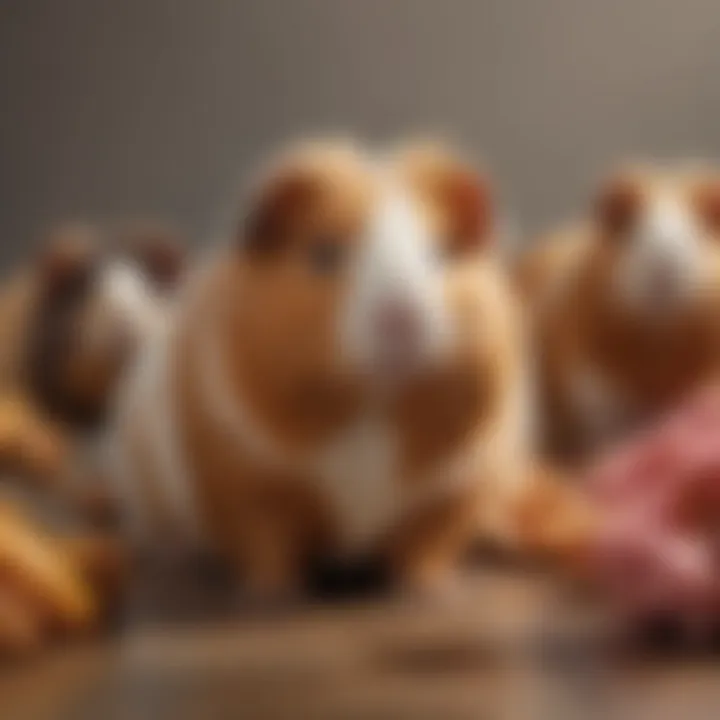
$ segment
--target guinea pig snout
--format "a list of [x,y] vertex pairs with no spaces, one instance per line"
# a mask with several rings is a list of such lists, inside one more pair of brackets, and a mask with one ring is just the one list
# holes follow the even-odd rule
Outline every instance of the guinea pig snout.
[[650,263],[646,271],[645,282],[647,292],[655,298],[661,298],[671,296],[675,293],[676,288],[680,285],[682,273],[678,263],[669,258],[662,257],[656,259]]
[[368,319],[369,361],[369,371],[383,375],[397,377],[409,375],[427,363],[431,354],[432,338],[432,330],[427,311],[421,303],[409,298],[388,296],[378,299],[371,309]]
[[671,308],[694,294],[696,287],[704,272],[705,258],[699,232],[693,220],[677,202],[667,200],[657,201],[632,239],[624,273],[624,293],[628,298],[637,302],[646,310]]
[[377,343],[382,347],[404,349],[407,353],[412,353],[418,349],[422,333],[419,312],[408,302],[393,298],[379,302],[373,314],[373,330]]
[[634,304],[640,309],[654,311],[668,310],[680,304],[693,294],[699,281],[699,271],[694,257],[668,251],[656,251],[642,254],[632,259],[624,271],[623,284],[623,296]]

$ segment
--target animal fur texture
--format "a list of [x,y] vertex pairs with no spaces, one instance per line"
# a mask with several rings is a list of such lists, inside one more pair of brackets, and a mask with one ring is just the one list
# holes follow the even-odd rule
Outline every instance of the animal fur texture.
[[565,226],[536,243],[521,260],[518,275],[534,317],[535,353],[539,356],[546,424],[556,450],[582,458],[604,446],[607,442],[658,417],[681,401],[687,394],[716,374],[720,354],[720,174],[714,168],[697,165],[666,167],[643,165],[620,170],[604,185],[591,217]]
[[381,557],[398,587],[438,588],[481,531],[510,543],[518,539],[517,508],[532,482],[532,405],[521,309],[493,250],[494,204],[488,182],[446,149],[428,145],[409,146],[381,156],[349,142],[329,142],[296,147],[270,165],[260,178],[238,231],[191,279],[164,334],[146,352],[126,388],[106,449],[110,470],[138,542],[156,546],[198,542],[222,553],[234,564],[250,592],[268,596],[297,590],[305,564],[319,556],[351,560],[370,555]]

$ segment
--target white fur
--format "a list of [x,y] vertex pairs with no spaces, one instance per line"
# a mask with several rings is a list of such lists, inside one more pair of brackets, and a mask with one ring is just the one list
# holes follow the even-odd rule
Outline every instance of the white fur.
[[[173,432],[173,418],[170,409],[172,394],[167,384],[167,367],[166,358],[169,341],[169,320],[167,299],[157,292],[142,271],[130,262],[116,260],[104,267],[99,282],[99,301],[107,314],[98,315],[104,320],[104,324],[90,323],[85,341],[100,344],[112,339],[107,334],[118,322],[135,334],[136,358],[127,369],[116,400],[116,406],[107,431],[97,441],[96,452],[102,475],[109,477],[113,492],[118,495],[126,510],[131,536],[140,542],[152,528],[152,520],[148,515],[146,501],[142,494],[130,436],[138,428],[130,427],[131,423],[142,421],[142,441],[153,447],[152,458],[169,467],[157,469],[160,481],[166,484],[182,476],[182,464],[173,459],[178,451]],[[183,490],[169,495],[168,509],[179,516],[191,517],[193,505]],[[190,522],[177,523],[185,526],[196,525],[196,517]]]
[[[403,358],[403,369],[410,372],[436,360],[448,346],[453,329],[443,294],[441,262],[435,255],[435,243],[412,198],[402,187],[389,182],[384,184],[378,204],[366,228],[360,257],[356,259],[344,310],[340,313],[342,350],[350,362],[366,370],[371,376],[384,372],[385,360],[393,353],[392,340],[379,333],[374,320],[386,303],[399,303],[409,312],[419,334],[417,346],[412,348],[412,356]],[[361,548],[381,531],[409,500],[401,494],[397,466],[399,462],[396,432],[382,417],[382,411],[370,409],[354,425],[346,430],[321,453],[316,467],[323,489],[332,499],[341,517],[347,546],[350,550]]]
[[[178,435],[177,416],[174,406],[175,397],[170,370],[173,364],[166,362],[170,347],[167,338],[161,338],[139,366],[129,398],[131,402],[120,409],[118,434],[112,436],[106,450],[117,492],[127,509],[128,529],[138,542],[186,541],[196,545],[202,537],[201,524],[193,491],[194,486]],[[171,526],[163,525],[163,529],[172,535],[160,539],[154,531],[154,519],[148,514],[147,501],[143,493],[143,482],[157,482],[157,490],[162,497],[164,518]],[[134,454],[139,436],[145,462],[153,469],[151,478],[138,477],[139,468]],[[132,423],[141,423],[140,429]]]
[[[116,415],[101,439],[100,447],[101,465],[101,475],[109,485],[108,490],[122,508],[123,528],[136,546],[148,546],[154,534],[154,524],[143,489],[143,479],[140,475],[141,471],[136,459],[136,447],[130,438],[133,404],[147,404],[147,399],[136,390],[137,382],[134,378],[123,391]],[[144,414],[138,421],[144,426],[148,422]]]
[[442,275],[434,250],[433,240],[412,198],[400,187],[387,183],[368,224],[362,244],[362,254],[356,260],[344,311],[341,315],[341,340],[344,353],[350,361],[371,372],[382,367],[393,351],[392,340],[379,334],[375,320],[383,305],[396,303],[404,307],[413,319],[419,335],[414,357],[404,358],[406,364],[421,365],[436,358],[447,346],[451,332],[451,323],[443,298]]
[[[153,519],[149,514],[142,487],[144,481],[159,482],[166,512],[178,536],[197,543],[201,537],[201,523],[193,493],[193,483],[179,440],[172,382],[174,331],[201,282],[203,273],[199,272],[197,281],[189,284],[185,295],[171,313],[155,314],[146,329],[148,333],[118,397],[114,416],[103,439],[104,463],[115,493],[123,505],[130,534],[139,543],[147,543],[154,536]],[[140,310],[141,302],[150,296],[134,295],[138,275],[125,273],[123,266],[122,271],[114,273],[107,287],[117,300],[126,303],[126,308]],[[143,444],[144,456],[153,467],[153,478],[142,478],[135,457],[135,438],[139,436]],[[140,429],[133,423],[140,423]]]
[[316,470],[322,489],[331,500],[341,520],[343,550],[350,553],[361,550],[387,526],[400,508],[400,488],[397,477],[398,450],[396,433],[381,416],[369,412],[354,423],[321,453],[316,465]]
[[[627,306],[650,316],[661,316],[663,311],[676,307],[694,294],[706,271],[702,232],[687,203],[670,193],[657,195],[650,203],[632,234],[625,240],[626,248],[616,271],[615,280],[617,292]],[[671,280],[660,293],[653,283],[658,273],[669,273]]]
[[149,400],[149,411],[148,434],[144,437],[146,444],[155,448],[155,473],[162,485],[166,495],[170,500],[169,508],[176,527],[180,528],[182,534],[187,535],[193,540],[201,537],[201,522],[197,512],[197,504],[194,494],[194,485],[178,434],[178,415],[176,404],[178,390],[174,385],[174,375],[171,371],[177,366],[171,360],[170,355],[173,351],[172,336],[167,332],[164,342],[159,342],[154,357],[148,357],[148,364],[155,364],[155,370],[150,366],[147,378],[155,377],[154,384],[151,378],[146,389]]
[[164,302],[140,270],[129,263],[119,261],[115,261],[105,268],[101,280],[102,294],[111,307],[134,326],[140,326],[146,337],[151,335],[162,319],[164,308]]
[[159,293],[155,289],[139,268],[128,262],[114,261],[103,268],[98,283],[98,293],[84,324],[81,341],[88,350],[112,351],[113,345],[121,336],[118,331],[124,331],[130,334],[133,342],[141,345],[154,335],[166,320],[166,309],[167,299]]

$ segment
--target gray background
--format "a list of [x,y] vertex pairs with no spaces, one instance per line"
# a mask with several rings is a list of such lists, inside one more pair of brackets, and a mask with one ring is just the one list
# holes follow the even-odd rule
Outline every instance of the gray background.
[[622,155],[715,155],[720,147],[720,1],[711,0],[0,0],[0,261],[16,257],[50,219],[87,215],[105,217],[158,213],[177,219],[194,237],[206,237],[227,214],[235,188],[264,151],[276,143],[306,133],[348,129],[370,138],[385,139],[404,131],[439,131],[458,138],[492,168],[505,199],[531,231],[565,214],[583,202],[601,170]]

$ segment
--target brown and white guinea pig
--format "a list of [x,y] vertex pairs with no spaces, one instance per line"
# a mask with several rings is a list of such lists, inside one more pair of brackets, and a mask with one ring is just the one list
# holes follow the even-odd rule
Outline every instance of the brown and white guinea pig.
[[666,168],[653,165],[627,167],[614,174],[601,190],[590,218],[564,227],[532,248],[520,263],[520,279],[534,314],[551,445],[580,459],[615,436],[656,417],[717,371],[720,353],[720,173],[715,169],[691,164]]
[[74,434],[95,430],[103,420],[116,383],[131,356],[158,324],[182,268],[183,252],[174,232],[151,222],[114,230],[81,224],[69,224],[55,227],[46,239],[38,257],[14,273],[0,290],[0,460],[3,470],[35,470],[41,474],[57,470],[62,457],[58,450]]
[[321,557],[346,560],[379,557],[395,585],[436,590],[484,523],[489,532],[512,533],[505,514],[527,479],[529,456],[529,400],[519,307],[493,252],[493,203],[487,183],[448,151],[427,145],[410,146],[382,156],[343,142],[319,142],[292,149],[269,167],[259,183],[246,217],[234,236],[188,283],[166,336],[155,343],[126,386],[107,449],[111,473],[129,508],[129,520],[139,542],[153,545],[198,541],[228,557],[252,594],[273,595],[298,589],[306,564]]

